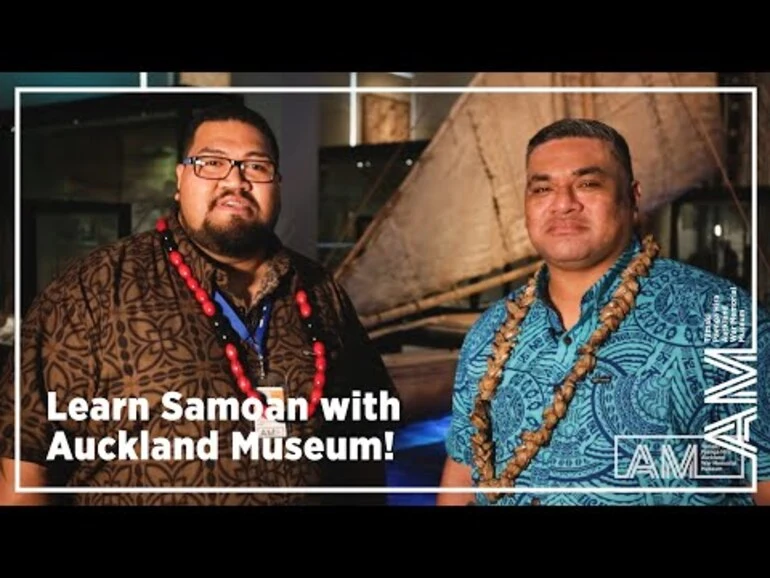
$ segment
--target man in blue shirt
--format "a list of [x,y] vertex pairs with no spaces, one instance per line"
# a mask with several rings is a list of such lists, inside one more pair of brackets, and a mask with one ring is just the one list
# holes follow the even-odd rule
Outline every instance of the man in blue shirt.
[[[728,281],[691,266],[659,257],[659,248],[651,236],[642,240],[637,233],[640,184],[634,177],[627,141],[613,129],[598,121],[569,119],[553,123],[534,136],[528,145],[525,209],[528,234],[546,264],[528,284],[489,308],[472,327],[463,344],[458,364],[442,488],[469,488],[467,493],[439,493],[438,504],[562,505],[725,504],[770,504],[770,316],[760,308],[754,320],[752,297]],[[756,323],[756,343],[752,335],[752,323]]]

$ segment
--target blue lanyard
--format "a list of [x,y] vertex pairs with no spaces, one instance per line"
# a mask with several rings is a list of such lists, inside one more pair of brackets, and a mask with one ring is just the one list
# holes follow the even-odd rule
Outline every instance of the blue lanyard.
[[244,323],[228,302],[219,291],[215,291],[213,296],[222,309],[223,314],[227,317],[232,327],[244,341],[248,342],[255,350],[260,360],[260,370],[261,376],[264,380],[266,373],[265,369],[267,334],[267,330],[272,309],[272,299],[266,298],[262,307],[260,319],[259,323],[253,335],[250,334]]

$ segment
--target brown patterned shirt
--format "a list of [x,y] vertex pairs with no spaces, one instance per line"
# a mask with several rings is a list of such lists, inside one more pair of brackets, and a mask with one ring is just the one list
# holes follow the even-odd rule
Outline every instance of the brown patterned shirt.
[[[215,329],[168,258],[158,232],[137,234],[97,250],[69,268],[34,301],[21,327],[21,459],[49,466],[51,485],[94,488],[117,487],[233,488],[385,485],[383,463],[300,459],[271,460],[244,456],[232,459],[232,434],[237,431],[245,439],[255,427],[247,419],[164,419],[161,397],[170,390],[182,394],[181,405],[188,398],[246,398],[237,387]],[[267,369],[271,381],[284,384],[287,398],[310,397],[316,371],[310,335],[293,298],[297,289],[304,287],[317,318],[319,337],[326,345],[328,364],[325,397],[350,397],[352,390],[397,396],[380,356],[372,346],[347,295],[320,266],[276,242],[275,250],[259,270],[260,288],[251,308],[229,291],[226,274],[192,244],[173,215],[168,225],[188,266],[210,296],[217,286],[252,327],[259,321],[260,301],[270,295],[274,303],[267,334]],[[57,431],[66,432],[68,439],[117,437],[120,429],[137,438],[144,429],[151,438],[200,437],[218,433],[218,459],[85,459],[53,463],[46,459]],[[240,493],[230,490],[220,493],[75,493],[71,496],[76,504],[262,504],[351,502],[356,495],[300,493]],[[49,420],[49,392],[56,392],[56,411],[66,412],[70,399],[83,398],[92,406],[95,398],[143,398],[150,403],[150,419],[136,419],[125,410],[117,419]],[[289,437],[379,436],[396,424],[371,421],[325,421],[320,408],[311,419],[287,423]],[[0,381],[0,457],[14,457],[14,363],[11,355]],[[244,345],[245,363],[252,371],[259,367],[255,350]]]

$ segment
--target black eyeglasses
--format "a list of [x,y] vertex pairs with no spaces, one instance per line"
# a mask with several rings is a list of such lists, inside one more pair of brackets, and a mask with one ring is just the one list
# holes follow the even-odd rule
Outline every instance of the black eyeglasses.
[[193,166],[194,174],[201,178],[209,180],[219,180],[227,178],[233,167],[237,166],[243,178],[254,183],[270,183],[280,178],[280,174],[277,169],[276,165],[272,160],[260,159],[236,160],[224,157],[207,155],[188,157],[182,160],[182,164]]

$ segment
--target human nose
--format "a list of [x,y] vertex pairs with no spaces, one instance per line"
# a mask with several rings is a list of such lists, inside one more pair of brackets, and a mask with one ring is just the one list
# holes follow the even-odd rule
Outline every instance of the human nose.
[[552,201],[551,208],[553,212],[564,213],[576,210],[580,207],[580,204],[576,193],[572,186],[568,184],[554,185],[554,193],[552,196]]
[[233,162],[228,173],[221,181],[222,184],[230,186],[235,186],[244,188],[249,186],[249,181],[244,178],[242,170],[242,164],[238,162]]

